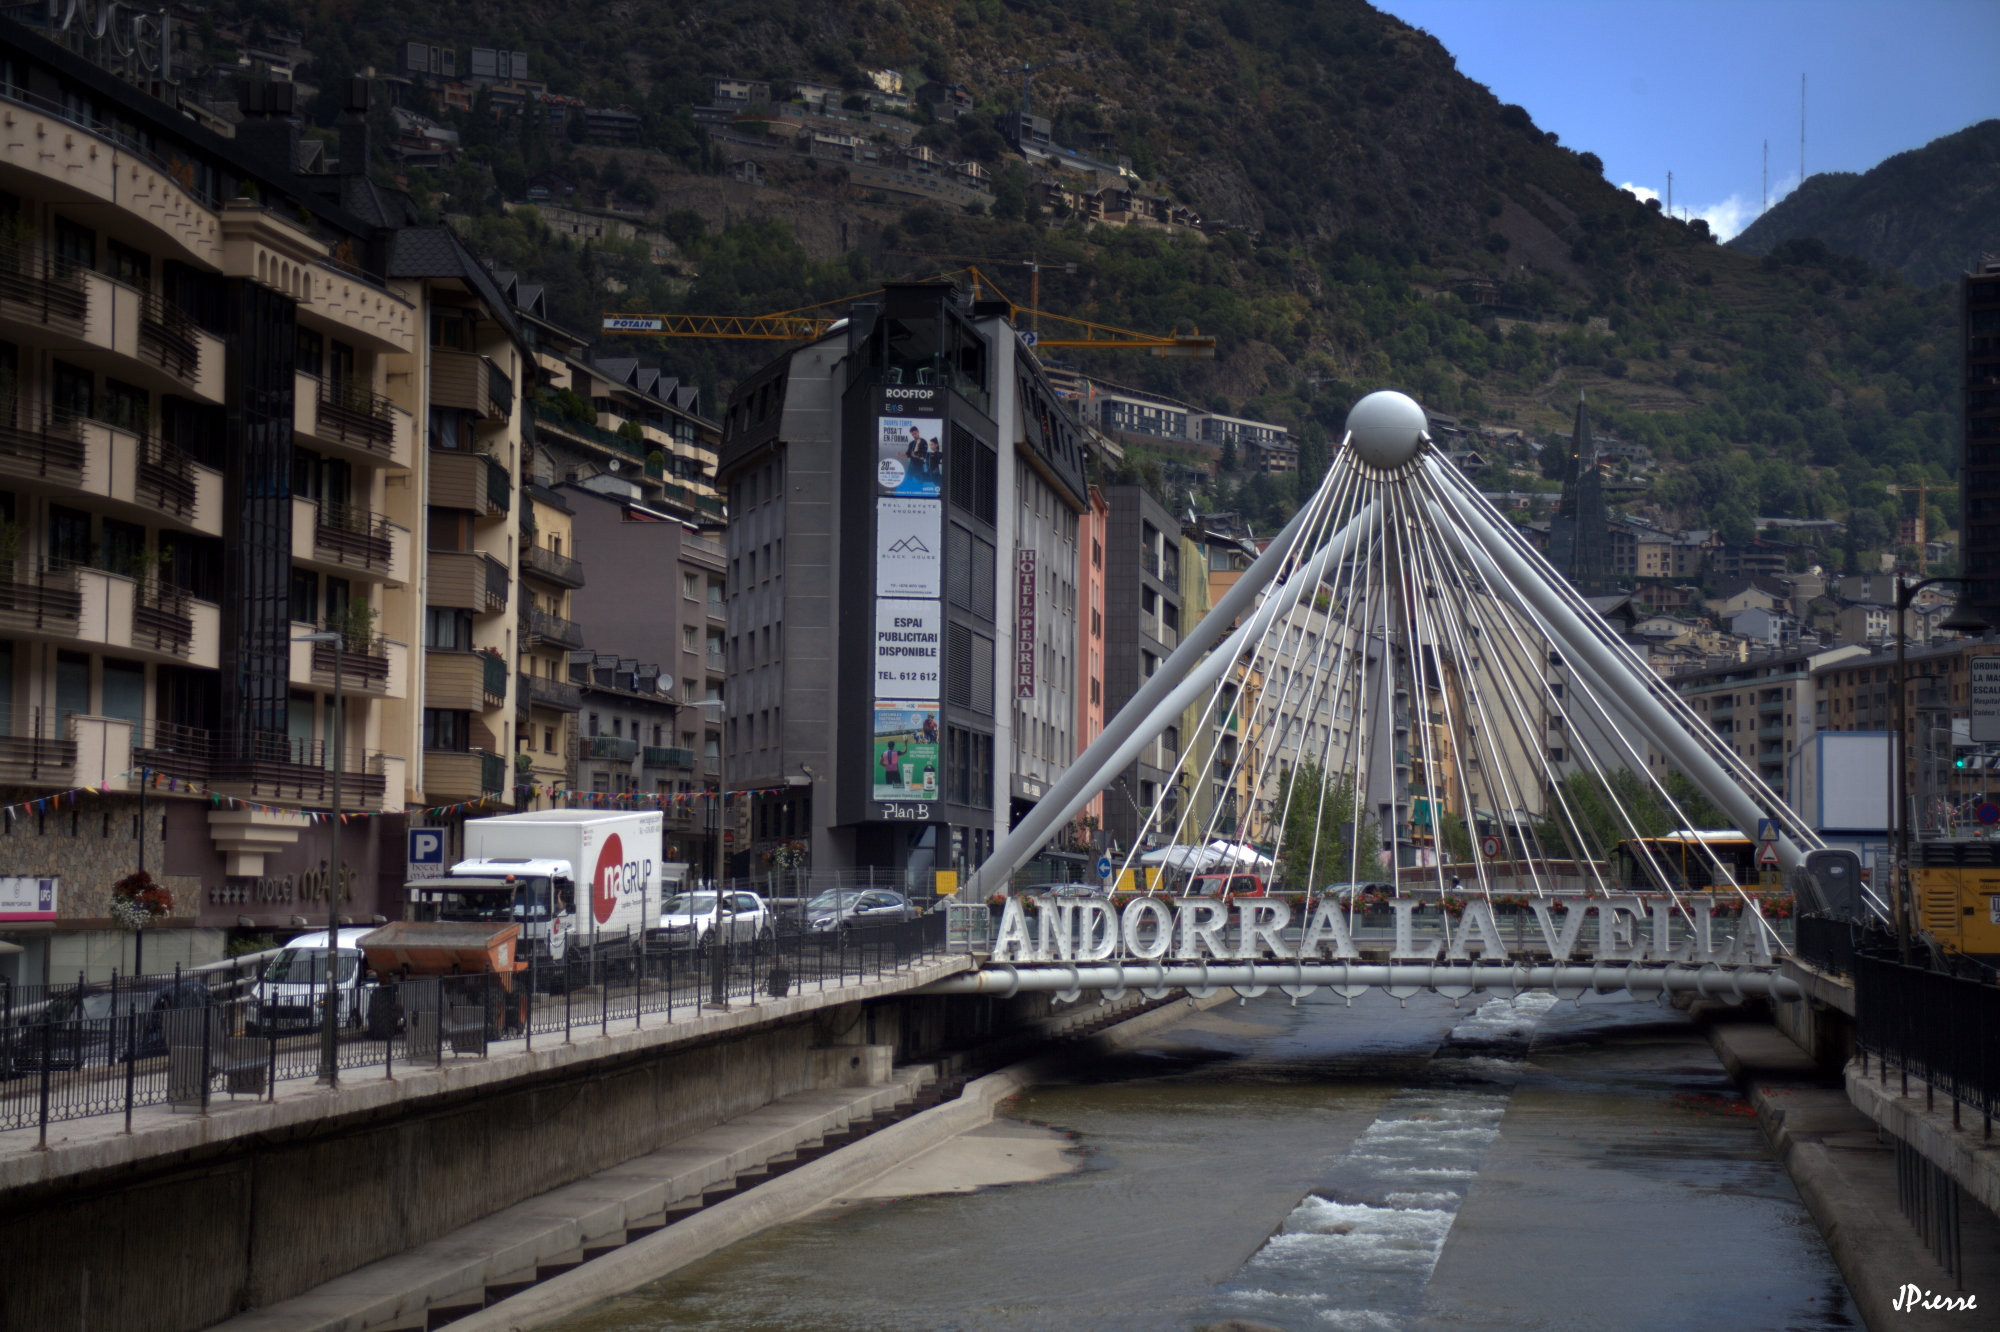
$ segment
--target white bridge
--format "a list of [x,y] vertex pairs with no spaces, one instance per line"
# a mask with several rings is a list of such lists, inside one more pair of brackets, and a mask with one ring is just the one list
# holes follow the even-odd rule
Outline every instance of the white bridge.
[[[1323,485],[973,875],[955,912],[1007,895],[983,968],[931,987],[949,993],[1211,990],[1431,989],[1448,994],[1525,990],[1797,996],[1797,987],[1773,971],[1786,949],[1739,864],[1716,848],[1718,822],[1732,841],[1763,836],[1788,883],[1802,882],[1804,857],[1824,848],[1737,750],[1683,702],[1429,440],[1423,409],[1402,394],[1378,391],[1356,404]],[[1172,779],[1133,840],[1167,849],[1115,863],[1105,898],[1014,895],[1011,877],[1171,728],[1185,728]],[[1186,884],[1148,873],[1158,861],[1278,878],[1281,895],[1173,897]],[[1366,906],[1394,913],[1394,934],[1363,950]],[[1734,919],[1728,939],[1714,937],[1719,902]],[[1578,954],[1586,918],[1597,937],[1587,957]],[[1510,912],[1517,923],[1511,948],[1500,921]],[[1419,939],[1419,909],[1435,922]],[[1360,883],[1384,886],[1364,903]]]

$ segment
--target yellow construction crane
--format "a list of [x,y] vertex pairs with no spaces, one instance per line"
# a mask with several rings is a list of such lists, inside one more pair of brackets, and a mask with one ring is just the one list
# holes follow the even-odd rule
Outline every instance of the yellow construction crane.
[[1888,494],[1914,493],[1918,494],[1918,509],[1915,517],[1913,535],[1918,554],[1918,572],[1920,578],[1927,575],[1927,534],[1928,496],[1934,490],[1941,491],[1957,488],[1951,485],[1922,481],[1912,484],[1889,484],[1884,487]]
[[[833,309],[878,293],[879,289],[791,310],[750,316],[650,313],[606,313],[601,331],[622,336],[637,336],[789,341],[812,341],[823,336],[846,315]],[[1147,334],[1017,305],[977,268],[969,266],[940,276],[946,278],[969,274],[976,299],[983,288],[1008,305],[1008,320],[1018,325],[1021,315],[1031,316],[1036,326],[1025,335],[1037,348],[1127,350],[1148,350],[1155,356],[1173,358],[1214,358],[1216,338],[1194,331],[1164,335]],[[1055,338],[1039,336],[1041,319],[1077,328],[1081,336]]]

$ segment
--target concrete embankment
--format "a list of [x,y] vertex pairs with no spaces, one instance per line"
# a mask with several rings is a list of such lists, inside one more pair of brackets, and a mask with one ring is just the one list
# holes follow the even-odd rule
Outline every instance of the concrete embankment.
[[1984,1324],[2000,1306],[2000,1221],[1969,1198],[1962,1210],[1964,1271],[1962,1292],[1978,1297],[1977,1310],[1947,1312],[1895,1307],[1911,1285],[1929,1293],[1956,1296],[1962,1289],[1941,1267],[1900,1210],[1893,1142],[1850,1100],[1848,1091],[1773,1026],[1741,1011],[1697,1003],[1693,1009],[1726,1068],[1744,1090],[1764,1130],[1821,1231],[1870,1332],[1947,1332]]
[[[451,1323],[456,1332],[526,1332],[661,1277],[762,1230],[798,1218],[842,1196],[855,1193],[904,1162],[993,1119],[996,1107],[1022,1088],[1059,1073],[1065,1064],[1085,1053],[1088,1047],[1075,1047],[1026,1060],[968,1082],[957,1099],[943,1103],[585,1265]],[[1193,1008],[1212,1007],[1234,997],[1225,992],[1202,1001],[1172,1000],[1091,1036],[1098,1048],[1126,1046],[1183,1020]]]

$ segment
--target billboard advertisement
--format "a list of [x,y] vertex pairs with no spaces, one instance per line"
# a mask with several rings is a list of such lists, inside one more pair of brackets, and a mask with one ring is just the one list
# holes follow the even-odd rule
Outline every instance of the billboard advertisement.
[[943,420],[939,418],[885,416],[877,419],[877,473],[879,489],[885,494],[935,498],[942,494],[943,447]]
[[58,879],[53,877],[0,877],[0,920],[15,921],[53,920],[57,918]]
[[874,706],[872,757],[872,798],[877,801],[936,801],[939,789],[939,726],[937,708],[878,702]]
[[942,505],[938,500],[883,497],[877,500],[876,596],[940,598],[942,577]]
[[940,601],[883,598],[876,602],[876,629],[874,641],[874,692],[876,699],[936,703],[940,696],[943,615]]

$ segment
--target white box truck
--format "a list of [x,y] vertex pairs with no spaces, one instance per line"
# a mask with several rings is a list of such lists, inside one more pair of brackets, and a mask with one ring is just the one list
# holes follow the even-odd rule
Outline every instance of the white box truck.
[[523,957],[537,954],[560,961],[571,948],[589,949],[598,941],[640,939],[656,917],[662,902],[662,814],[551,809],[469,820],[464,827],[466,857],[441,876],[410,880],[406,886],[411,920],[520,923]]

